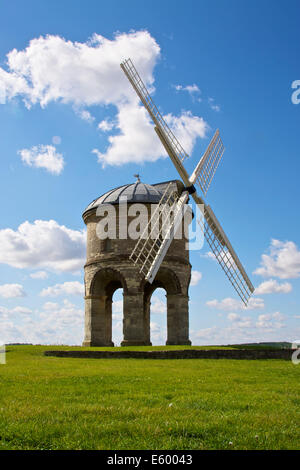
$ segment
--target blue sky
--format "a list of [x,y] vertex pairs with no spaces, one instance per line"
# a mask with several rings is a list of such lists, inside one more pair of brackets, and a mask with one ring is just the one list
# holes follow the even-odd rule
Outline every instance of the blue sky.
[[[109,1],[30,1],[0,2],[0,163],[1,167],[0,276],[0,341],[80,344],[83,333],[83,302],[82,293],[85,227],[80,215],[90,201],[113,187],[134,181],[133,173],[140,173],[144,182],[151,183],[177,178],[177,174],[162,148],[149,121],[117,64],[130,54],[141,74],[153,91],[153,97],[191,157],[186,164],[189,173],[193,170],[216,128],[220,128],[226,150],[206,199],[214,210],[257,289],[250,309],[244,310],[220,268],[207,254],[209,250],[205,244],[201,251],[190,253],[194,274],[195,284],[190,287],[190,322],[191,338],[194,344],[215,344],[246,341],[295,340],[300,337],[300,254],[299,183],[300,105],[292,103],[292,83],[300,78],[299,1],[195,1],[175,2]],[[152,339],[154,343],[166,342],[166,315],[163,291],[156,291],[152,300]],[[121,292],[115,294],[114,338],[117,344],[121,338]]]

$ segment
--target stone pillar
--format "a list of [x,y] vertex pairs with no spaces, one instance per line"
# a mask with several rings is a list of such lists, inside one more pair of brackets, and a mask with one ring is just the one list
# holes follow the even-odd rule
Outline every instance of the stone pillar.
[[105,310],[105,337],[107,342],[112,344],[110,345],[114,347],[114,343],[112,341],[112,298],[106,297]]
[[189,297],[183,294],[167,294],[167,345],[191,345],[191,341],[189,339],[189,312],[188,303]]
[[123,334],[124,340],[122,341],[121,346],[133,346],[146,345],[148,344],[145,337],[145,327],[144,322],[145,318],[144,313],[144,292],[131,292],[129,291],[125,294],[124,292],[123,319]]
[[150,300],[150,296],[149,296],[144,299],[144,337],[147,345],[151,346],[152,344],[150,338],[150,308],[151,304]]
[[111,301],[107,302],[107,296],[87,296],[85,299],[85,336],[83,346],[113,346],[111,338],[111,324],[112,320],[111,313]]

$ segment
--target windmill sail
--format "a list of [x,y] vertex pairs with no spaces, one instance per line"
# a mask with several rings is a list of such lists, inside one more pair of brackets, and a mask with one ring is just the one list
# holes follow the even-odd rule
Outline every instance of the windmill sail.
[[167,124],[151,97],[147,89],[133,64],[131,60],[132,59],[128,59],[121,63],[121,67],[130,82],[144,105],[149,113],[154,123],[161,128],[164,132],[173,149],[181,162],[190,156],[185,152],[185,151],[175,136],[170,129]]
[[219,164],[225,149],[220,136],[219,130],[217,130],[214,135],[202,158],[200,160],[191,177],[190,178],[190,182],[193,184],[197,183],[205,197],[215,173]]
[[180,225],[186,209],[185,205],[189,196],[188,191],[184,191],[179,197],[178,193],[171,191],[172,182],[167,187],[163,195],[143,232],[130,256],[131,260],[140,267],[140,271],[148,282],[152,283],[170,245]]
[[[204,221],[199,222],[205,237],[213,253],[233,286],[244,303],[247,304],[249,297],[254,290],[253,286],[227,237],[212,210],[196,192],[193,186],[196,182],[205,196],[224,151],[224,147],[218,130],[215,134],[207,149],[190,178],[187,173],[182,163],[188,155],[169,128],[148,92],[142,80],[130,59],[122,62],[121,67],[149,113],[155,125],[155,130],[163,145],[174,164],[183,181],[196,203],[204,206]],[[141,271],[147,279],[152,281],[172,240],[159,237],[155,243],[150,238],[145,241],[139,240],[131,256],[133,260],[141,265]],[[174,237],[174,226],[169,228]],[[177,205],[182,204],[183,199],[177,201]],[[186,202],[189,194],[186,190]],[[179,219],[179,215],[177,215],[177,224]]]
[[204,219],[198,221],[206,239],[212,251],[227,277],[245,305],[247,305],[249,298],[253,292],[254,288],[243,267],[239,259],[227,237],[213,211],[209,205],[204,205]]

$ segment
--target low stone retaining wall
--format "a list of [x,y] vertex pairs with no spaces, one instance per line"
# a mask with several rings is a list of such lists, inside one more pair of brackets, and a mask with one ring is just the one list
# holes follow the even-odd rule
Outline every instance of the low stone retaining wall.
[[186,349],[188,350],[169,350],[133,351],[90,351],[84,350],[70,351],[56,350],[43,352],[45,356],[50,356],[70,358],[82,358],[105,359],[119,358],[152,359],[246,359],[250,360],[265,359],[281,359],[290,360],[293,350],[289,349],[280,349],[276,350],[258,349],[257,350],[251,349],[238,349],[226,350],[222,349],[208,350]]

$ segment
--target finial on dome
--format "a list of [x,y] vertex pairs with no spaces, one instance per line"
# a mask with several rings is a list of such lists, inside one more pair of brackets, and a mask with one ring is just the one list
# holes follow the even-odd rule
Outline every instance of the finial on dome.
[[132,175],[137,178],[137,181],[135,182],[140,183],[140,176],[141,175],[137,174]]

